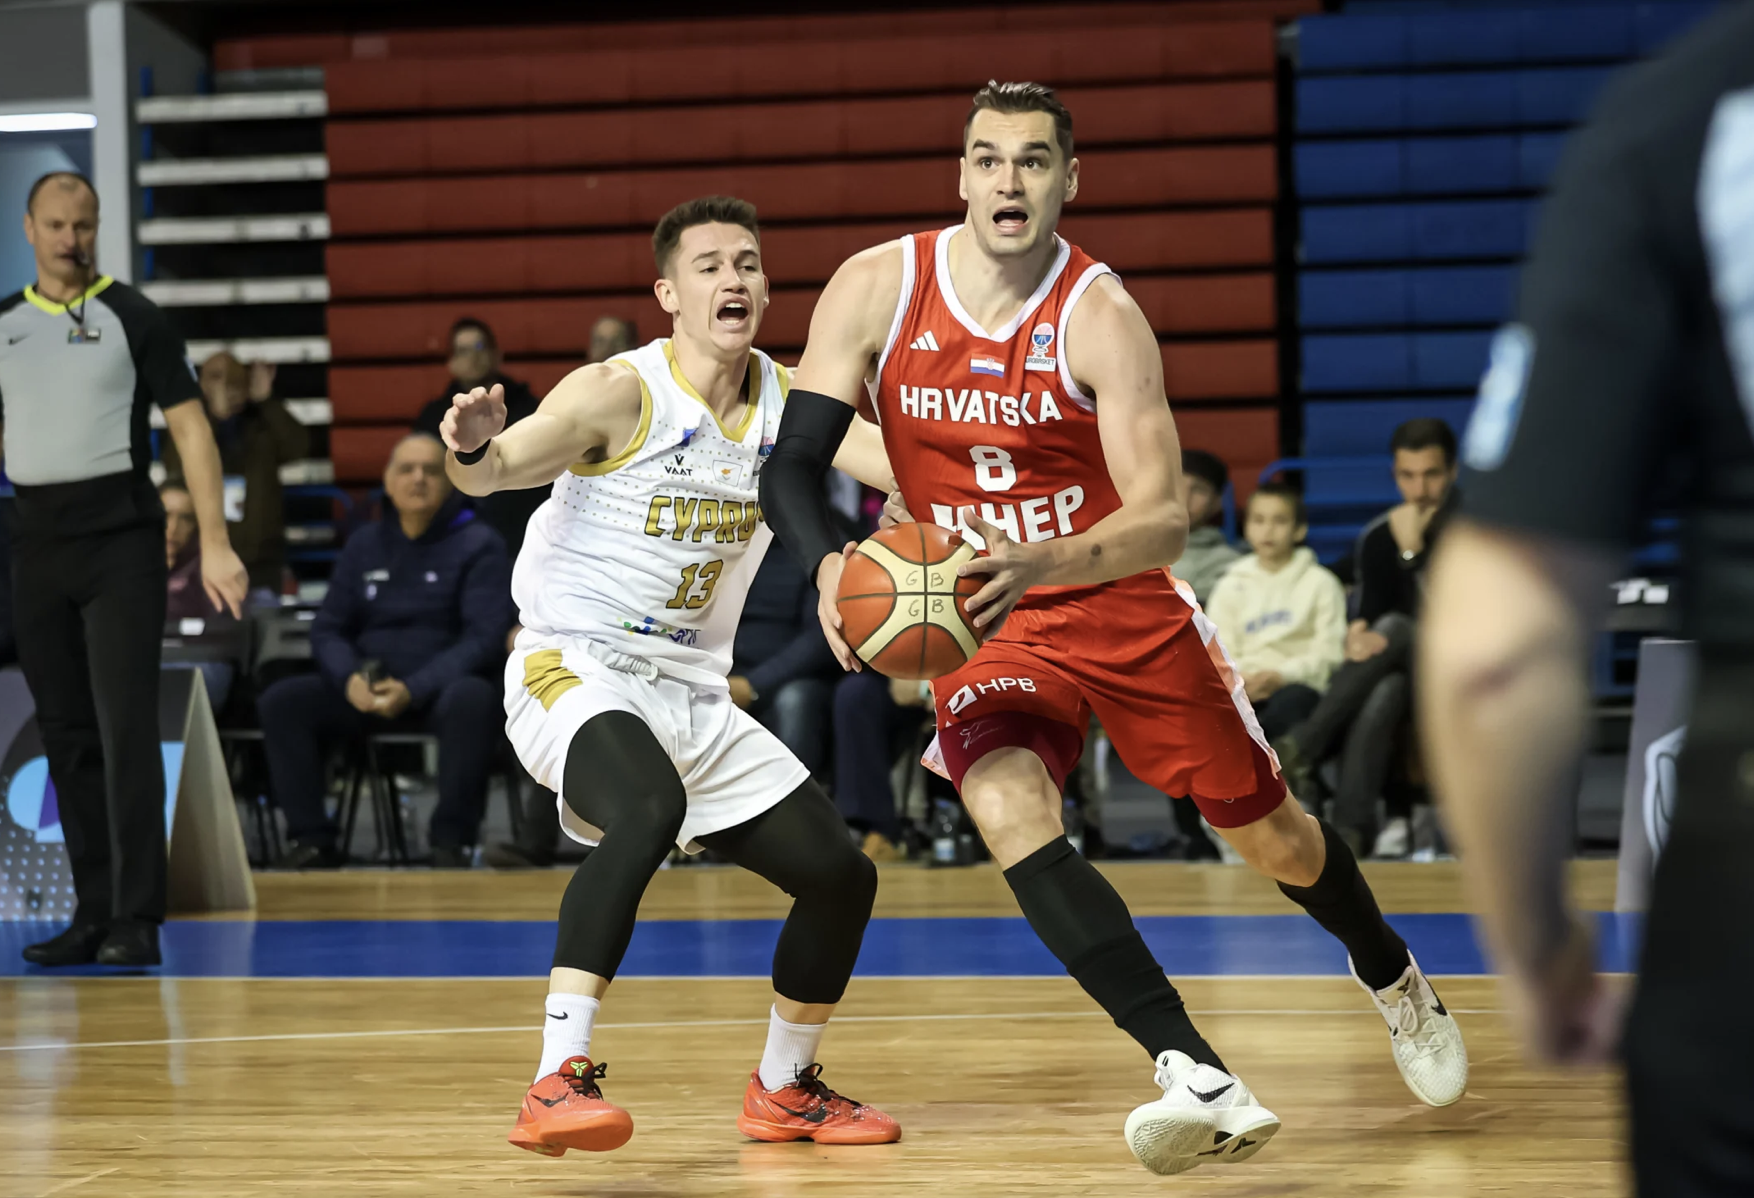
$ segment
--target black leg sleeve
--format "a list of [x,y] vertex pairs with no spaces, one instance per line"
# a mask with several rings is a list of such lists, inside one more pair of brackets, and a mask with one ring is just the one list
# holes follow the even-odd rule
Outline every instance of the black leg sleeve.
[[643,892],[675,842],[686,813],[686,794],[673,763],[643,721],[628,712],[608,712],[589,719],[572,738],[564,769],[564,798],[572,812],[603,832],[602,842],[578,867],[561,901],[554,966],[581,970],[612,979],[629,945]]
[[831,1004],[841,1001],[853,970],[872,911],[878,880],[876,865],[854,847],[839,814],[814,781],[808,780],[773,808],[736,827],[699,838],[703,844],[734,863],[761,876],[795,899],[780,936],[773,961],[774,988],[783,997],[802,1003]]
[[1333,826],[1322,820],[1321,825],[1326,847],[1326,858],[1322,872],[1313,885],[1299,888],[1279,883],[1281,891],[1310,914],[1325,929],[1346,945],[1359,978],[1373,989],[1382,989],[1398,981],[1411,960],[1405,942],[1386,922],[1351,850]]
[[1061,837],[1004,871],[1030,925],[1078,983],[1154,1059],[1166,1050],[1177,1049],[1199,1062],[1225,1069],[1220,1058],[1194,1027],[1181,998],[1137,930],[1124,901],[1100,872]]

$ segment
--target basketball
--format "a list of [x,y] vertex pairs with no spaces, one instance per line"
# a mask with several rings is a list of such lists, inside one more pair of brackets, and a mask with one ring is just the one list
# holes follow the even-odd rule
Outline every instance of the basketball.
[[980,577],[959,577],[956,568],[975,557],[975,550],[957,534],[933,524],[912,522],[881,530],[861,544],[842,572],[836,600],[847,641],[861,659],[890,678],[924,680],[937,678],[960,667],[977,652],[981,640],[970,621],[965,604],[986,582]]

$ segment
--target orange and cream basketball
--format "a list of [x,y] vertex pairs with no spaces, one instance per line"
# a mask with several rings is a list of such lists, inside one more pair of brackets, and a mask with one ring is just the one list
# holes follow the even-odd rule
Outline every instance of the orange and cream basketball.
[[846,640],[860,658],[885,675],[901,679],[933,679],[959,668],[978,651],[981,642],[966,613],[966,601],[984,585],[983,577],[958,577],[957,568],[975,557],[975,550],[955,533],[933,524],[903,523],[881,531],[860,544],[842,572],[836,599]]

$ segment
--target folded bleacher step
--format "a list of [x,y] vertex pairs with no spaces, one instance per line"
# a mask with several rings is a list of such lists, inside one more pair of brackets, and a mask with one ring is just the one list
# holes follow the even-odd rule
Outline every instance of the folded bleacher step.
[[224,349],[243,362],[296,363],[321,363],[330,360],[330,342],[326,336],[281,336],[219,340],[189,340],[186,347],[191,360],[198,363]]
[[327,96],[322,89],[258,92],[235,92],[227,94],[153,97],[140,100],[136,105],[137,120],[143,124],[155,124],[313,118],[321,118],[327,115]]
[[225,217],[155,218],[141,221],[137,228],[137,239],[141,245],[200,244],[326,240],[330,234],[330,222],[327,213]]
[[329,171],[327,154],[317,153],[151,161],[141,162],[136,173],[140,186],[165,186],[314,181],[327,179]]
[[191,280],[162,280],[143,283],[139,290],[160,307],[223,306],[235,305],[305,303],[326,303],[329,298],[329,283],[325,276],[293,276],[276,278]]

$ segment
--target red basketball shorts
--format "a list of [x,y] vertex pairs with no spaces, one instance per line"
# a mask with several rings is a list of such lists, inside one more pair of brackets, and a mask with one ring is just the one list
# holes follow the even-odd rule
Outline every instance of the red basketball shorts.
[[1076,762],[1091,715],[1098,718],[1126,767],[1148,785],[1172,797],[1191,797],[1215,827],[1241,827],[1278,808],[1288,792],[1238,676],[1211,624],[1182,585],[1152,573],[1046,599],[1012,612],[1000,634],[962,668],[933,682],[939,736],[926,761],[960,786],[963,775],[979,758],[1001,747],[1024,747],[1038,754],[1060,786]]

